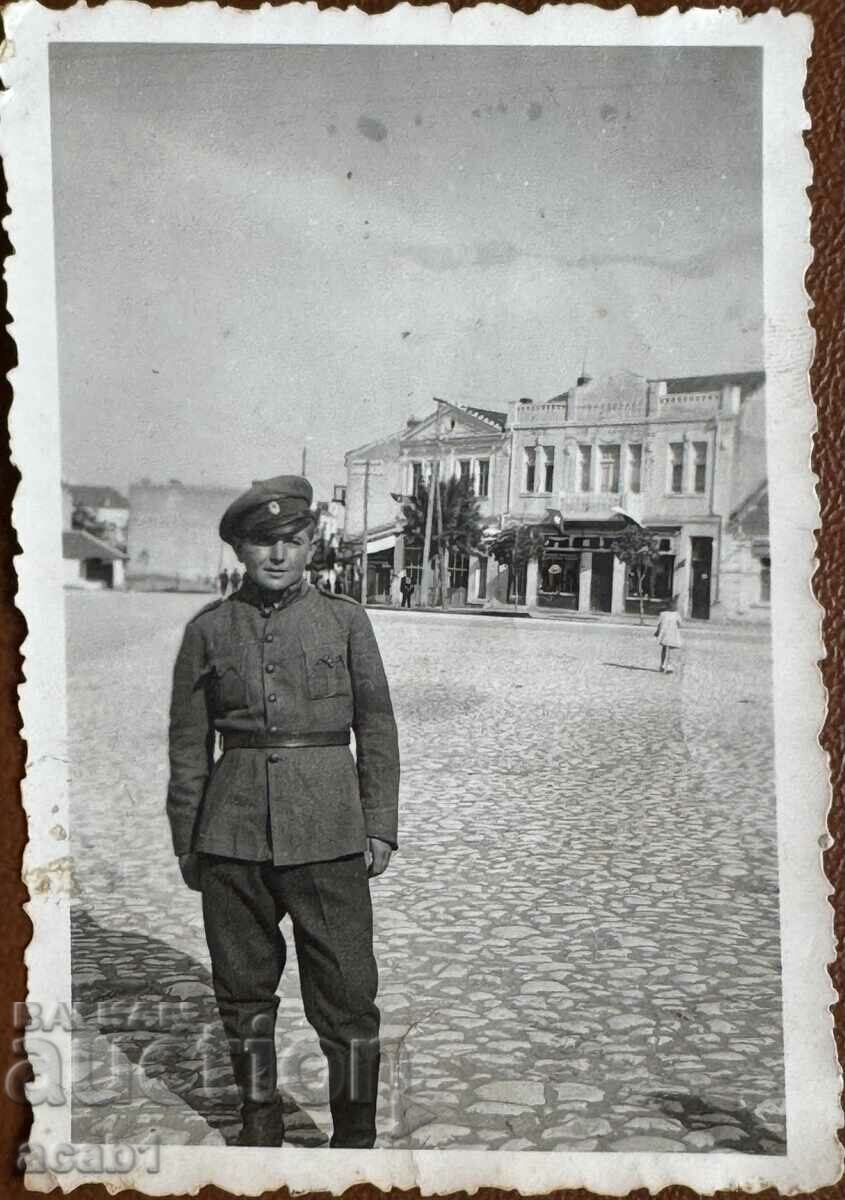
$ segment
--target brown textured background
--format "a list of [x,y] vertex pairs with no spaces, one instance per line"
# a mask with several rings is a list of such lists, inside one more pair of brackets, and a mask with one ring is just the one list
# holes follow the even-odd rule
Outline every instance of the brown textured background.
[[[813,455],[822,515],[818,544],[819,568],[814,578],[815,593],[824,610],[823,631],[826,655],[821,668],[830,703],[821,741],[830,758],[834,798],[829,826],[834,844],[825,856],[826,871],[835,889],[835,923],[837,959],[830,973],[841,996],[845,979],[841,952],[845,915],[845,861],[843,821],[845,766],[845,398],[842,391],[845,378],[845,131],[845,0],[799,0],[770,4],[746,0],[735,5],[747,17],[773,8],[787,14],[799,11],[812,17],[815,29],[805,95],[813,129],[805,136],[814,169],[811,236],[815,256],[806,281],[817,345],[810,377],[819,420]],[[25,996],[24,950],[32,931],[22,907],[28,897],[19,877],[27,830],[18,790],[25,760],[16,705],[16,690],[23,669],[20,648],[26,625],[14,606],[16,586],[13,555],[19,551],[11,522],[11,502],[19,476],[9,458],[7,422],[12,390],[4,375],[17,363],[14,343],[5,327],[0,336],[0,400],[4,433],[0,464],[0,546],[5,568],[0,579],[0,908],[0,1067],[4,1080],[20,1058],[14,1051],[13,1004]],[[9,1098],[4,1087],[0,1092],[0,1196],[28,1196],[16,1167],[18,1146],[26,1140],[30,1123],[29,1109]],[[835,1008],[837,1048],[841,1064],[845,1059],[845,1024],[842,1001]],[[640,0],[634,6],[641,15],[657,15],[673,6],[653,0]],[[104,1187],[89,1185],[75,1190],[75,1197],[106,1197]],[[394,4],[367,0],[357,6],[369,13],[388,11]],[[369,1200],[381,1194],[371,1186],[354,1187],[355,1200]],[[668,1200],[696,1194],[678,1186],[660,1193]],[[824,1198],[845,1195],[842,1183],[814,1194]],[[542,5],[523,1],[510,5],[530,14]],[[0,254],[5,259],[11,250],[4,232],[0,234]],[[507,1195],[488,1189],[477,1194],[481,1200]],[[247,10],[259,7],[259,0],[229,5]],[[218,1188],[205,1188],[202,1197],[225,1196]],[[718,8],[718,0],[702,0],[698,8]],[[605,0],[597,6],[613,10],[623,5]],[[70,6],[62,0],[45,6],[57,10]],[[151,7],[177,7],[178,0],[164,2]],[[6,284],[0,283],[4,311]],[[473,6],[453,2],[453,10]],[[1,173],[5,216],[5,178]],[[342,0],[333,7],[352,7]],[[694,6],[680,4],[682,12]]]

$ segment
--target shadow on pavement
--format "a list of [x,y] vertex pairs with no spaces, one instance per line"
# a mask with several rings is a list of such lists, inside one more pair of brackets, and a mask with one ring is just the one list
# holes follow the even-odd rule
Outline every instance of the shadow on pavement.
[[[157,1081],[228,1141],[240,1132],[239,1099],[232,1074],[227,1043],[217,1011],[209,970],[192,957],[164,942],[139,933],[103,928],[78,904],[72,908],[71,925],[73,1006],[86,1032],[74,1035],[75,1056],[84,1038],[88,1039],[83,1056],[88,1076],[99,1075],[107,1088],[99,1095],[109,1097],[124,1111],[120,1138],[126,1138],[125,1105],[152,1105],[154,1084],[146,1095],[137,1097],[108,1076],[109,1064],[99,1061],[91,1068],[91,1038],[100,1035],[99,1058],[107,1044],[112,1044],[151,1081]],[[108,1102],[85,1103],[85,1086],[76,1087],[78,1076],[74,1076],[73,1126],[84,1125],[88,1141],[93,1130],[103,1142],[115,1139]],[[325,1145],[326,1139],[322,1131],[292,1097],[283,1093],[287,1143],[303,1146]],[[166,1124],[170,1110],[162,1102],[160,1117]],[[167,1145],[166,1132],[160,1138]]]
[[651,1093],[651,1098],[660,1102],[665,1114],[681,1122],[689,1132],[699,1132],[702,1136],[701,1151],[728,1150],[752,1154],[787,1154],[786,1136],[765,1124],[753,1113],[747,1109],[726,1103],[720,1099],[668,1091]]
[[633,671],[641,671],[651,673],[661,673],[659,667],[647,667],[630,664],[625,664],[609,662],[603,662],[602,666]]

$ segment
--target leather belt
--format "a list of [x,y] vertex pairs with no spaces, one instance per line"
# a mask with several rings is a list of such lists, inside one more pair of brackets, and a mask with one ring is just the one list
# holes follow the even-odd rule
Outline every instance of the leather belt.
[[223,751],[245,748],[256,749],[274,748],[289,749],[330,746],[348,746],[350,742],[350,734],[348,730],[296,733],[227,733],[223,735]]

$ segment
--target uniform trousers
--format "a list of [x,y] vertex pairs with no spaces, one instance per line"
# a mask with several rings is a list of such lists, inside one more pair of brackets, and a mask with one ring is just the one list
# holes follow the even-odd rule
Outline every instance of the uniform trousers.
[[375,1116],[379,1067],[379,1012],[375,1004],[378,976],[373,950],[372,910],[366,864],[362,853],[326,862],[280,867],[269,861],[254,862],[203,854],[200,874],[205,931],[211,959],[214,990],[223,1027],[229,1041],[234,1071],[244,1109],[274,1102],[278,1074],[273,1034],[279,1001],[277,994],[286,959],[286,945],[278,924],[287,913],[292,919],[305,1015],[317,1033],[327,1061],[333,1129],[332,1146],[369,1147],[375,1140]]

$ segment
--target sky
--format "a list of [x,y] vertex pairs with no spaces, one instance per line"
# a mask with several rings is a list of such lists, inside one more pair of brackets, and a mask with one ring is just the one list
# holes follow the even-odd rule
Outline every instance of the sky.
[[230,486],[300,469],[302,451],[320,499],[345,480],[344,453],[433,410],[433,397],[500,410],[522,396],[544,401],[571,386],[584,364],[591,375],[622,367],[652,378],[758,369],[762,366],[761,58],[754,48],[242,47],[64,44],[51,47],[54,200],[63,474],[68,481],[126,486],[136,479]]

